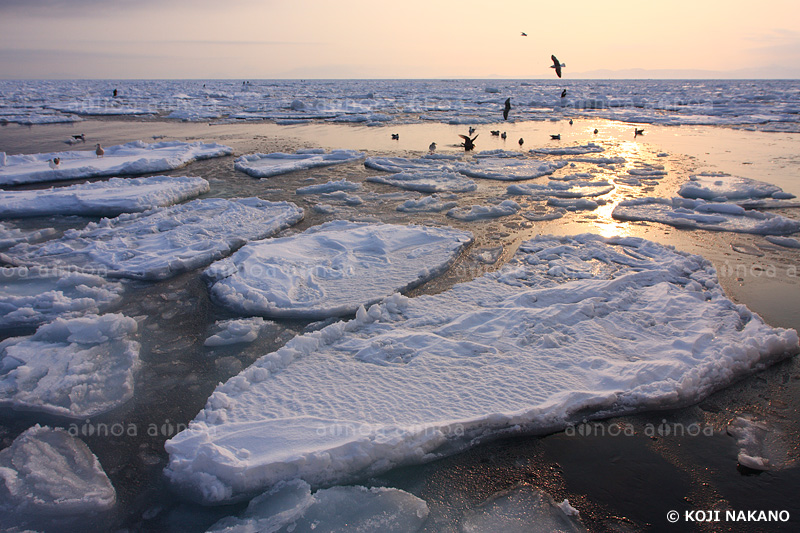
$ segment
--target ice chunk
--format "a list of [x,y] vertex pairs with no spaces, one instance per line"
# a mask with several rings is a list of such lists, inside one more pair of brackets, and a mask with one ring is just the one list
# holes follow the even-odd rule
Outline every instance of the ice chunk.
[[446,228],[346,222],[339,220],[314,227],[299,235],[250,243],[229,258],[211,265],[204,274],[210,285],[210,294],[214,301],[238,313],[249,315],[286,316],[317,318],[353,313],[362,305],[369,305],[395,292],[407,290],[441,274],[454,260],[462,248],[472,241],[471,233]]
[[266,355],[229,382],[218,387],[188,429],[165,443],[171,458],[165,474],[186,493],[206,502],[231,501],[297,476],[312,484],[338,483],[384,471],[398,465],[429,460],[502,432],[544,433],[564,428],[572,421],[693,403],[749,373],[800,350],[796,331],[770,327],[743,306],[731,302],[718,286],[714,265],[702,258],[633,237],[604,239],[594,234],[574,237],[541,236],[522,244],[513,259],[501,269],[438,294],[407,299],[398,295],[356,313],[356,318],[296,337],[274,353]]
[[[104,157],[97,157],[94,150],[7,156],[7,164],[0,167],[0,185],[52,181],[107,176],[131,175],[160,172],[182,167],[194,161],[232,154],[232,148],[215,143],[186,143],[178,141],[172,141],[150,144],[138,141],[122,145],[104,147]],[[55,158],[61,159],[57,169],[50,168],[49,162]]]
[[641,198],[621,201],[613,210],[612,215],[615,219],[659,222],[677,227],[769,235],[781,235],[794,233],[800,230],[800,222],[775,214],[745,209],[735,204],[709,203],[702,200],[692,200],[680,198]]
[[50,228],[39,230],[23,230],[16,228],[11,224],[0,222],[0,250],[6,249],[20,243],[29,243],[39,241],[56,234],[55,230]]
[[94,315],[71,319],[58,319],[39,327],[33,336],[6,339],[0,343],[0,405],[7,405],[17,409],[44,411],[65,417],[82,418],[106,412],[129,400],[133,394],[133,374],[138,364],[139,344],[130,338],[137,330],[137,321],[119,314],[109,314],[100,316]]
[[578,145],[570,147],[564,147],[542,148],[531,149],[530,153],[535,154],[558,155],[581,155],[591,153],[597,153],[605,151],[603,147],[591,142],[584,145]]
[[204,345],[209,347],[251,342],[255,340],[262,329],[269,325],[274,325],[275,323],[270,321],[266,321],[260,317],[251,317],[253,318],[235,319],[231,319],[217,322],[215,325],[220,331],[207,338]]
[[[763,182],[747,178],[733,176],[725,173],[703,173],[689,177],[690,181],[683,184],[678,193],[682,197],[695,199],[733,201],[768,198],[777,198],[786,199],[785,194],[780,187]],[[787,196],[793,199],[793,194]]]
[[39,190],[17,191],[0,191],[0,218],[58,215],[108,216],[114,216],[124,213],[145,211],[156,207],[167,206],[187,200],[209,191],[209,184],[205,179],[194,177],[155,176],[151,177],[130,179],[112,178],[107,181],[86,183],[63,187]]
[[97,458],[83,442],[72,436],[65,430],[36,425],[19,435],[8,448],[0,450],[0,507],[0,526],[6,527],[26,518],[37,518],[43,515],[64,518],[76,515],[85,515],[110,510],[116,504],[116,493]]
[[296,194],[317,194],[330,193],[338,191],[351,191],[361,189],[361,184],[342,179],[338,181],[330,181],[324,184],[311,185],[299,188],[296,190]]
[[521,159],[513,159],[497,157],[477,158],[471,162],[455,165],[455,170],[469,177],[509,181],[527,180],[551,174],[567,165],[567,161],[549,161],[525,158]]
[[107,309],[120,301],[123,288],[121,283],[107,281],[99,276],[75,272],[64,272],[17,267],[13,268],[7,267],[0,270],[0,330],[11,328],[32,327],[52,320],[59,316],[69,318],[89,313],[98,313]]
[[412,532],[420,530],[429,513],[427,504],[422,500],[402,490],[387,488],[367,488],[359,486],[334,487],[318,491],[312,495],[308,484],[299,479],[281,483],[269,491],[252,500],[240,518],[229,517],[219,521],[210,528],[208,532],[228,532],[315,531],[318,527],[323,531],[344,531],[369,533],[377,531],[386,532]]
[[561,198],[577,198],[601,196],[614,190],[614,185],[605,180],[588,181],[574,180],[567,181],[551,181],[547,184],[528,183],[508,185],[507,190],[508,194],[538,196],[551,196]]
[[429,193],[442,192],[468,192],[477,189],[477,184],[472,180],[458,173],[447,170],[418,170],[402,172],[385,176],[375,176],[367,177],[365,181],[387,184],[403,189]]
[[125,214],[113,219],[104,219],[97,223],[91,223],[83,230],[67,232],[62,238],[36,245],[19,244],[1,257],[13,264],[34,264],[48,266],[73,266],[87,268],[106,275],[151,280],[164,279],[185,271],[204,266],[231,253],[248,241],[268,237],[303,219],[303,210],[288,202],[272,202],[255,198],[224,199],[210,198],[192,201],[188,203],[134,214]]
[[467,511],[461,521],[461,531],[472,533],[516,533],[585,532],[587,530],[577,517],[578,513],[565,501],[558,505],[549,494],[528,485],[522,485],[496,494],[476,508]]
[[740,466],[759,471],[781,469],[787,465],[787,454],[778,443],[781,435],[776,429],[772,428],[764,421],[756,421],[748,415],[735,418],[727,428],[727,433],[736,438],[739,449],[737,460]]
[[442,201],[441,198],[434,194],[435,195],[425,196],[417,200],[413,199],[407,200],[402,204],[397,207],[397,211],[410,212],[438,212],[451,209],[457,206],[457,202],[453,201]]
[[465,221],[472,221],[484,219],[497,218],[516,214],[521,208],[517,203],[512,200],[506,200],[496,205],[485,206],[481,205],[474,205],[468,208],[454,208],[447,212],[447,216]]
[[304,169],[351,162],[359,160],[365,157],[363,153],[350,150],[333,150],[328,153],[315,149],[313,150],[298,150],[295,154],[279,153],[264,154],[260,153],[242,156],[236,159],[235,168],[253,177],[264,178]]
[[766,240],[772,243],[783,247],[800,249],[800,240],[794,238],[788,237],[765,236]]

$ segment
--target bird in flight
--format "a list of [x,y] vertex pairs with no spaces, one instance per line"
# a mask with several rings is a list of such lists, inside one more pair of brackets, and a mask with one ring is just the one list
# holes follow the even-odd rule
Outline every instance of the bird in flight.
[[644,130],[643,128],[641,129],[635,128],[635,137],[639,135],[643,135],[644,134]]
[[558,77],[561,78],[561,69],[566,67],[565,63],[560,63],[556,56],[551,54],[551,58],[554,64],[550,66],[550,68],[554,68]]
[[505,102],[503,113],[504,120],[507,120],[511,107],[510,98],[507,98]]
[[523,32],[521,32],[521,36],[526,37],[527,35],[527,33]]
[[459,135],[464,141],[464,142],[460,144],[465,148],[465,151],[470,151],[475,148],[474,141],[478,136],[477,134],[475,137],[471,138],[465,135]]
[[551,134],[550,136],[552,140],[560,140],[561,138],[560,134]]

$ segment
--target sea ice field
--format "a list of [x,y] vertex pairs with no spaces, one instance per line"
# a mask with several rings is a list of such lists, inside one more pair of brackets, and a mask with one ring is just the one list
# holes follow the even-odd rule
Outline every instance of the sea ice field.
[[[786,511],[788,519],[769,524],[769,531],[796,531],[800,517],[795,488],[800,484],[800,275],[800,81],[250,80],[161,80],[157,81],[0,81],[0,529],[10,531],[632,531],[669,529],[668,514],[712,509]],[[727,523],[727,531],[756,531],[762,525]],[[682,531],[709,531],[701,524],[681,523]],[[501,115],[507,97],[513,104],[507,121]]]

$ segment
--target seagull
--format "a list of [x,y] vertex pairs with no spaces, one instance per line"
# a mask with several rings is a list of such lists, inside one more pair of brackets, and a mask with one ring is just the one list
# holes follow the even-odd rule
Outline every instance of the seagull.
[[521,147],[524,143],[524,139],[522,138],[520,138],[518,142],[520,146]]
[[490,133],[493,136],[498,136],[500,135],[500,131],[498,130],[491,130]]
[[501,135],[501,137],[504,141],[507,137],[507,136],[506,132],[503,132]]
[[[465,147],[465,151],[470,151],[475,148],[474,141],[478,136],[478,135],[472,138],[469,137],[464,135],[463,135],[458,135],[465,141],[459,145]],[[470,129],[474,131],[471,127]]]
[[567,90],[565,89],[564,89],[561,94],[561,98],[565,98],[567,94]]
[[433,142],[429,145],[429,152],[432,153],[436,150],[436,144],[437,143]]
[[59,168],[60,162],[60,158],[54,158],[48,162],[51,169],[55,170]]
[[551,140],[560,140],[561,138],[560,134],[554,134],[556,135],[550,134]]
[[572,126],[573,124],[573,119],[570,119],[569,121],[569,125]]
[[395,133],[393,133],[392,135],[391,133],[391,138],[394,140],[399,140],[399,134]]
[[521,32],[521,36],[526,37],[527,35],[527,33],[523,32]]
[[97,156],[97,158],[103,157],[104,155],[104,150],[101,146],[100,143],[97,143],[95,152]]
[[643,135],[644,133],[644,129],[639,129],[635,128],[635,137],[639,135]]
[[477,130],[473,127],[469,127],[468,132],[469,135],[471,135]]
[[86,142],[85,141],[85,134],[81,133],[83,134],[76,135],[72,135],[72,138],[76,141]]
[[592,133],[597,134],[599,133],[599,130],[598,129],[594,129],[594,132]]
[[503,113],[504,120],[507,120],[509,112],[511,108],[510,98],[509,98],[505,101]]
[[563,63],[560,63],[556,56],[551,54],[551,58],[554,64],[550,66],[550,68],[554,68],[556,73],[559,78],[561,78],[561,69],[567,66]]

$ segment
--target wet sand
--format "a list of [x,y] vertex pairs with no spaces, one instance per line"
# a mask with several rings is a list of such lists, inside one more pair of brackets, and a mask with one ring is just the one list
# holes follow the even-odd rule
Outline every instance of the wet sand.
[[[794,492],[800,484],[800,368],[795,358],[748,377],[693,406],[608,420],[581,435],[564,432],[543,437],[520,436],[487,442],[468,451],[429,464],[395,470],[363,483],[399,487],[425,499],[432,511],[431,531],[449,531],[462,510],[519,483],[533,484],[578,508],[589,530],[797,531],[800,509]],[[215,386],[303,330],[305,322],[281,321],[274,335],[242,348],[233,346],[209,357],[202,346],[210,323],[229,316],[209,302],[204,283],[191,273],[156,284],[140,284],[136,299],[128,298],[120,311],[131,316],[149,316],[144,326],[142,360],[135,399],[123,408],[89,421],[137,428],[137,437],[85,437],[117,488],[119,503],[111,528],[203,530],[220,517],[242,507],[205,509],[178,501],[160,475],[166,460],[162,442],[196,415]],[[800,328],[800,274],[793,270],[800,262],[800,251],[777,247],[760,236],[678,229],[660,224],[620,222],[610,217],[613,204],[631,189],[611,192],[612,202],[593,211],[576,212],[549,222],[531,222],[519,216],[476,222],[460,222],[440,214],[407,215],[393,210],[402,200],[342,210],[342,216],[379,218],[385,222],[447,224],[475,232],[476,242],[447,274],[416,289],[410,295],[441,292],[454,284],[500,267],[523,241],[537,234],[572,234],[585,232],[639,236],[704,256],[715,264],[725,291],[735,302],[744,304],[774,326]],[[524,149],[556,146],[549,133],[562,133],[560,144],[598,142],[607,147],[605,155],[664,165],[670,173],[656,185],[632,191],[637,195],[675,197],[679,184],[698,171],[716,170],[770,182],[800,196],[800,165],[797,136],[707,127],[645,127],[646,135],[634,138],[632,124],[577,119],[572,127],[564,121],[481,125],[476,149],[519,149],[517,138],[526,138]],[[74,133],[85,133],[88,141],[111,145],[140,139],[217,141],[232,146],[236,153],[288,151],[309,147],[355,149],[382,156],[419,156],[436,140],[440,152],[460,152],[458,134],[467,132],[465,126],[418,124],[375,128],[324,124],[285,126],[262,123],[216,125],[139,120],[88,120],[79,124],[25,127],[9,125],[0,128],[0,149],[10,154],[82,149],[83,145],[68,146],[62,142]],[[211,181],[211,196],[260,196],[272,200],[291,200],[306,209],[306,219],[290,231],[300,231],[331,218],[312,212],[310,201],[293,193],[309,179],[360,181],[377,173],[358,164],[305,171],[260,181],[233,170],[233,156],[195,163],[170,175],[200,175]],[[737,442],[724,431],[729,421],[744,413],[765,421],[775,436],[775,456],[784,458],[781,468],[759,474],[737,469]],[[667,511],[726,509],[789,510],[791,522],[766,524],[669,524]],[[5,447],[34,421],[68,427],[70,422],[29,414],[0,415],[0,446]],[[505,196],[506,183],[479,179],[479,190],[458,196],[461,206]],[[52,221],[24,221],[30,227],[54,225],[60,228],[81,227],[87,219],[63,217]],[[475,258],[478,251],[500,246],[504,247],[498,263],[486,264]],[[694,425],[712,433],[677,436],[663,430]],[[369,192],[407,194],[386,185],[364,184]],[[494,128],[509,132],[506,142],[488,133]],[[800,218],[800,208],[775,211],[793,218]],[[614,427],[632,428],[633,435],[615,433]],[[400,133],[400,141],[392,141],[390,133]]]

